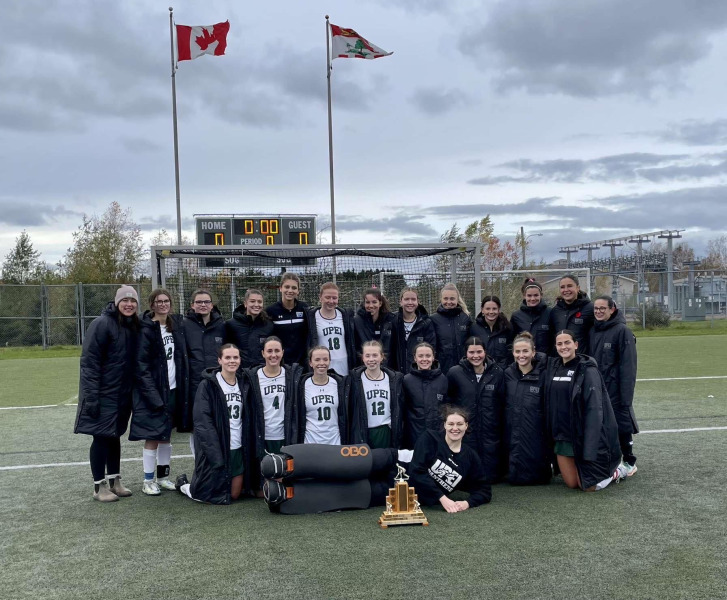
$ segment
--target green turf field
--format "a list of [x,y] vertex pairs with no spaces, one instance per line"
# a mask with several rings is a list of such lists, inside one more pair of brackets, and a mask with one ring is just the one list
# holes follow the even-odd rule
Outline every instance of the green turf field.
[[[213,598],[392,598],[727,598],[727,431],[706,428],[727,427],[727,379],[693,379],[639,382],[635,407],[643,433],[636,438],[639,472],[628,480],[592,495],[568,490],[559,479],[544,487],[494,486],[492,504],[455,515],[428,508],[429,527],[379,529],[376,522],[381,509],[291,517],[270,514],[261,500],[246,500],[227,507],[201,506],[170,491],[155,499],[141,495],[141,461],[122,463],[122,474],[135,496],[106,506],[92,501],[88,455],[89,437],[72,435],[78,372],[77,357],[0,360],[0,407],[55,406],[0,410],[0,557],[0,598]],[[727,376],[725,335],[639,338],[639,379]],[[122,458],[141,458],[141,444],[123,441]],[[174,455],[189,454],[186,435],[174,435]],[[191,458],[173,460],[172,472],[192,471]],[[9,467],[77,462],[83,464],[14,469]],[[675,433],[662,430],[707,429]]]

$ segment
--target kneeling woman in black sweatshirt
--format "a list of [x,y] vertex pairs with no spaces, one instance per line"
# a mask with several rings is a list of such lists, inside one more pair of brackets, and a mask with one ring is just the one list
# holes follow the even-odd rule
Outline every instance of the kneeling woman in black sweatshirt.
[[[468,426],[469,416],[463,408],[446,404],[443,410],[444,422],[444,433],[424,432],[417,442],[409,471],[411,485],[415,488],[419,501],[423,505],[441,504],[448,513],[457,513],[490,502],[491,498],[491,487],[487,482],[481,461],[473,449],[461,443]],[[465,491],[470,493],[469,499],[462,501],[453,501],[448,495],[455,491]]]

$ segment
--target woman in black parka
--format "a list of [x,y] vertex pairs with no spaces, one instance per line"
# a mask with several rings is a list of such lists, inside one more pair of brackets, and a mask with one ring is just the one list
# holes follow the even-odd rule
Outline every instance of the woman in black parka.
[[523,299],[520,308],[511,315],[510,322],[515,336],[522,332],[527,332],[533,335],[536,351],[548,354],[553,352],[554,345],[552,331],[550,327],[550,314],[552,309],[544,302],[542,295],[542,285],[533,278],[527,277],[521,288]]
[[481,300],[481,309],[470,329],[470,334],[484,340],[487,356],[496,361],[503,371],[512,363],[512,348],[513,332],[509,321],[501,311],[501,302],[498,296],[488,295]]
[[176,485],[169,479],[172,446],[170,442],[171,430],[179,422],[178,415],[184,413],[188,382],[186,345],[181,324],[182,315],[172,314],[171,294],[165,289],[154,289],[149,298],[149,310],[144,313],[141,323],[136,379],[129,441],[144,440],[143,459],[144,483],[141,491],[147,495],[160,495],[161,489],[174,490]]
[[620,445],[628,477],[636,473],[636,457],[633,453],[633,435],[639,432],[633,407],[633,403],[637,369],[636,339],[633,333],[628,327],[622,313],[618,309],[610,296],[600,296],[594,302],[595,321],[591,336],[591,345],[590,354],[596,361],[605,383],[618,426]]
[[262,354],[263,345],[266,339],[273,334],[274,324],[263,308],[264,300],[262,292],[256,289],[248,289],[245,294],[243,303],[236,308],[233,313],[233,318],[226,321],[225,343],[234,343],[240,350],[241,358],[241,367],[246,369],[256,366],[261,366],[265,363]]
[[78,404],[74,432],[93,436],[90,452],[90,462],[94,483],[94,499],[104,502],[110,502],[132,494],[120,481],[120,438],[126,431],[132,408],[132,396],[136,366],[139,329],[139,320],[137,315],[138,295],[133,287],[124,285],[117,290],[114,301],[109,303],[103,313],[91,323],[85,335],[80,362],[80,374]]
[[[363,300],[354,317],[355,342],[356,352],[360,353],[362,347],[365,342],[375,340],[381,343],[384,354],[384,366],[388,365],[393,352],[393,330],[395,318],[391,312],[388,301],[378,288],[369,288],[364,293]],[[363,364],[359,353],[357,364]]]
[[464,344],[466,357],[447,374],[449,386],[448,395],[451,403],[465,408],[470,414],[469,432],[465,438],[465,443],[475,450],[481,459],[487,481],[491,483],[498,481],[505,475],[506,469],[503,452],[505,389],[503,371],[492,358],[487,356],[484,343],[480,338],[469,337]]
[[547,357],[544,353],[536,353],[533,336],[526,331],[516,337],[513,343],[513,354],[515,361],[504,371],[506,396],[505,411],[505,443],[508,460],[508,472],[507,477],[510,484],[520,485],[544,484],[549,482],[552,476],[552,456],[546,436],[544,398]]
[[177,478],[177,490],[192,499],[213,504],[228,504],[240,497],[244,487],[249,492],[248,477],[243,477],[250,470],[250,456],[252,444],[250,428],[251,423],[250,412],[246,399],[248,395],[244,381],[239,372],[240,357],[239,350],[232,344],[223,344],[218,351],[219,367],[205,370],[198,388],[193,409],[195,445],[195,465],[191,484],[184,473]]
[[464,356],[464,343],[470,334],[471,321],[466,303],[453,283],[448,283],[441,289],[441,302],[437,310],[430,318],[434,326],[436,337],[436,355],[439,361],[442,372],[447,375],[449,369],[457,365]]
[[620,465],[621,457],[617,425],[605,385],[594,359],[588,356],[577,354],[578,344],[572,331],[556,332],[556,347],[559,357],[549,359],[545,382],[546,417],[548,435],[553,444],[558,466],[565,483],[569,488],[593,491],[605,488],[613,481],[618,481],[626,477],[626,470]]
[[400,297],[400,308],[395,317],[392,347],[394,353],[393,360],[388,361],[395,369],[405,374],[409,373],[414,363],[414,348],[424,342],[430,344],[432,348],[436,346],[436,336],[433,324],[424,306],[419,303],[417,289],[407,287],[402,290]]
[[[561,278],[559,284],[560,295],[550,313],[550,328],[552,332],[567,330],[572,332],[577,342],[583,350],[588,349],[591,330],[594,322],[593,304],[585,293],[580,290],[578,276],[569,273]],[[557,356],[557,352],[550,351],[552,355]]]

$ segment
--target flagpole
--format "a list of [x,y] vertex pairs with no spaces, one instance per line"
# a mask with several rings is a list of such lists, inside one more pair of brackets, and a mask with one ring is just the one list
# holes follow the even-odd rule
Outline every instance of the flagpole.
[[174,47],[173,22],[173,7],[169,7],[170,17],[169,16],[170,32],[171,70],[172,90],[173,127],[174,149],[175,171],[176,199],[177,242],[177,244],[182,246],[181,208],[180,193],[179,163],[178,146],[177,113],[175,75],[176,71]]
[[[331,229],[332,243],[335,247],[336,241],[335,214],[334,178],[333,155],[332,118],[331,91],[331,73],[332,69],[330,51],[330,38],[329,15],[325,15],[326,23],[326,39],[327,61],[327,88],[328,110],[328,134],[329,156],[329,177],[330,193],[331,215]],[[332,258],[332,274],[333,282],[336,283],[336,258],[334,254]]]

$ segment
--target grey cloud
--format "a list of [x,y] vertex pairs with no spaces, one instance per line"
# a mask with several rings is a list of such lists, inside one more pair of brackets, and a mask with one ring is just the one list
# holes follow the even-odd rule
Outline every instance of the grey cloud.
[[[162,229],[164,229],[173,234],[176,232],[176,218],[169,215],[160,215],[162,216],[149,217],[145,217],[139,220],[138,223],[139,228],[143,231],[156,232]],[[195,226],[195,221],[191,218],[186,218],[182,217],[182,226],[183,232],[190,230],[194,230]]]
[[487,69],[496,69],[493,82],[499,90],[523,89],[532,94],[562,94],[589,98],[618,94],[651,95],[655,89],[675,90],[681,86],[685,69],[710,53],[709,36],[722,30],[727,24],[727,4],[720,0],[703,0],[697,10],[691,0],[644,0],[637,2],[626,0],[585,0],[575,3],[558,0],[525,0],[517,3],[504,0],[494,6],[486,23],[466,28],[459,41],[460,51]]
[[444,114],[468,103],[468,98],[460,89],[444,89],[431,87],[433,88],[421,88],[415,91],[409,100],[417,108],[422,112],[431,116],[438,116]]
[[336,218],[336,224],[337,230],[346,231],[369,231],[387,233],[394,233],[407,235],[409,239],[415,236],[419,236],[419,242],[424,237],[430,239],[435,239],[439,236],[438,232],[429,225],[421,222],[421,216],[414,216],[400,215],[388,218],[380,219],[373,219],[350,215],[343,215]]
[[43,204],[38,204],[28,203],[24,201],[8,199],[0,200],[0,222],[10,226],[28,227],[48,225],[55,222],[64,217],[81,217],[83,213],[67,209],[63,206],[58,206]]
[[466,159],[459,162],[459,164],[463,166],[481,166],[484,162],[480,159]]
[[665,131],[657,132],[653,132],[650,134],[662,141],[669,142],[676,142],[692,146],[715,145],[722,145],[727,144],[727,119],[716,119],[711,121],[695,119],[689,119],[678,123],[671,124]]
[[123,137],[120,141],[123,147],[130,152],[135,154],[146,153],[153,153],[162,149],[161,145],[145,138],[131,137]]

